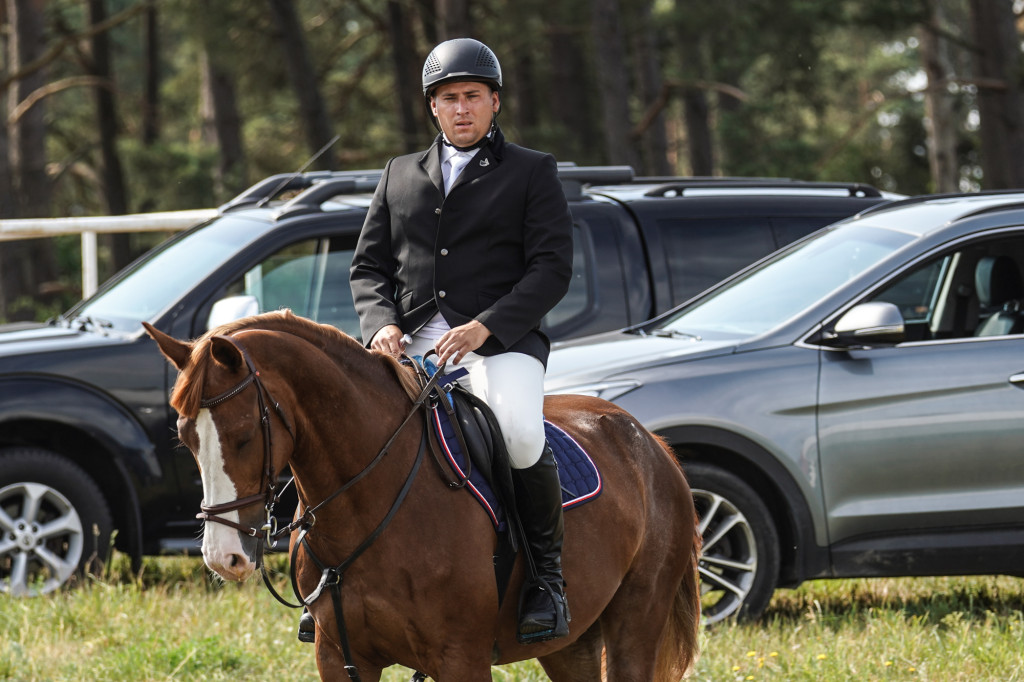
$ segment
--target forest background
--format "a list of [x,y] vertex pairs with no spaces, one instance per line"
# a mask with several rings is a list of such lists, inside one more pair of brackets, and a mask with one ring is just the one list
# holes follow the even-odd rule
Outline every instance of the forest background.
[[[266,175],[296,170],[338,135],[313,169],[381,168],[389,157],[423,148],[434,138],[419,84],[422,64],[432,46],[444,39],[472,35],[491,46],[501,61],[505,85],[499,122],[510,140],[580,164],[631,164],[639,175],[754,176],[861,182],[904,194],[1024,187],[1024,118],[1021,28],[1023,0],[249,0],[0,0],[0,87],[0,218],[102,215],[214,207]],[[65,309],[81,296],[78,237],[0,242],[0,321],[43,319]],[[166,235],[149,234],[101,235],[101,282]]]

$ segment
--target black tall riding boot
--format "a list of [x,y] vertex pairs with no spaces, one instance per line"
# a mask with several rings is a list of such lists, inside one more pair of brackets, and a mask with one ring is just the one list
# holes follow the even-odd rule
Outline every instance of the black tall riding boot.
[[532,581],[528,573],[520,599],[518,640],[524,644],[548,640],[567,635],[570,616],[565,596],[561,565],[561,555],[563,536],[562,496],[557,467],[550,447],[546,446],[540,460],[529,468],[512,470],[517,506],[526,536],[527,545],[537,569],[538,579]]
[[315,621],[308,609],[304,607],[300,619],[298,629],[298,641],[305,643],[315,643]]

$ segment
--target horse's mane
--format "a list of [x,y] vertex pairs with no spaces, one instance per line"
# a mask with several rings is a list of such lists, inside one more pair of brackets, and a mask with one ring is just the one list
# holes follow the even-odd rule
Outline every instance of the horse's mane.
[[174,385],[170,403],[180,414],[188,418],[194,418],[199,412],[203,388],[212,357],[209,351],[213,336],[230,336],[238,332],[255,329],[286,333],[298,337],[320,349],[337,361],[356,353],[366,353],[376,358],[383,367],[391,372],[408,395],[414,396],[418,390],[413,373],[404,368],[393,358],[377,351],[366,351],[355,339],[336,328],[294,315],[291,311],[285,309],[248,317],[219,326],[206,332],[193,343],[189,363],[180,373]]

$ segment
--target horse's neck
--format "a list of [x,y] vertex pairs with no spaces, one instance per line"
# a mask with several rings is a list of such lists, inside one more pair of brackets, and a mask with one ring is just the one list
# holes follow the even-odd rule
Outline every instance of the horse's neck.
[[[412,406],[404,391],[378,360],[358,349],[357,362],[337,361],[311,374],[314,385],[295,390],[299,412],[296,448],[292,457],[292,469],[305,504],[314,505],[357,476],[373,461],[410,413]],[[366,478],[387,481],[386,472],[401,465],[409,445],[421,431],[421,421],[413,417],[405,427],[391,450]],[[345,497],[355,499],[364,497],[364,489],[373,492],[375,481],[356,485]]]

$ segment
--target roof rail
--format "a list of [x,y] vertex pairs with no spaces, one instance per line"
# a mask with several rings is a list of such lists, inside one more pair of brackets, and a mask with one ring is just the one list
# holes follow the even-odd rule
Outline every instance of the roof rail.
[[[1011,190],[988,190],[980,192],[944,193],[918,195],[886,203],[877,204],[867,208],[857,214],[858,217],[878,212],[891,210],[935,200],[966,198],[985,196],[1014,195],[1023,194],[1024,190],[1009,189]],[[1011,203],[1005,205],[981,209],[977,213],[1000,210],[1011,207]],[[970,213],[961,217],[968,217],[976,213]]]
[[639,176],[634,179],[637,184],[668,184],[679,183],[692,184],[696,186],[711,185],[721,185],[739,182],[749,183],[754,182],[772,184],[801,182],[792,178],[784,177],[742,176]]
[[275,220],[296,215],[320,212],[323,203],[336,196],[345,195],[373,193],[379,182],[381,173],[379,171],[374,174],[368,174],[358,177],[332,177],[316,183],[293,198],[280,207],[275,214]]
[[[382,174],[382,169],[368,170],[336,171],[319,171],[273,175],[257,183],[218,208],[221,213],[264,204],[286,193],[301,191],[300,195],[295,197],[279,210],[278,216],[317,211],[320,203],[337,195],[373,192]],[[634,179],[634,170],[629,166],[579,166],[571,162],[558,163],[558,174],[568,199],[579,198],[585,185],[631,183]]]
[[697,178],[679,178],[652,188],[644,194],[649,197],[682,196],[689,190],[705,190],[714,188],[731,189],[779,189],[821,191],[838,190],[847,192],[850,197],[882,197],[881,192],[874,186],[858,183],[803,181],[784,178],[728,178],[701,177]]
[[[1005,204],[990,206],[970,212],[960,216],[957,220],[963,220],[1000,212],[1009,211],[1018,211],[1024,208],[1024,201],[1018,201],[1006,202]],[[1021,194],[1021,192],[1013,192],[1011,193]]]
[[630,166],[578,166],[574,163],[558,163],[558,176],[567,199],[579,199],[582,195],[582,190],[585,185],[627,184],[634,181],[634,169]]
[[[356,182],[348,192],[343,191],[343,185],[339,185],[333,195],[368,191],[372,192],[383,171],[379,169],[374,170],[338,171],[319,171],[273,175],[255,184],[228,202],[219,207],[220,213],[265,203],[285,193],[300,190],[306,190],[325,181],[350,180]],[[373,185],[369,190],[362,189],[365,183],[358,181],[372,181]]]

